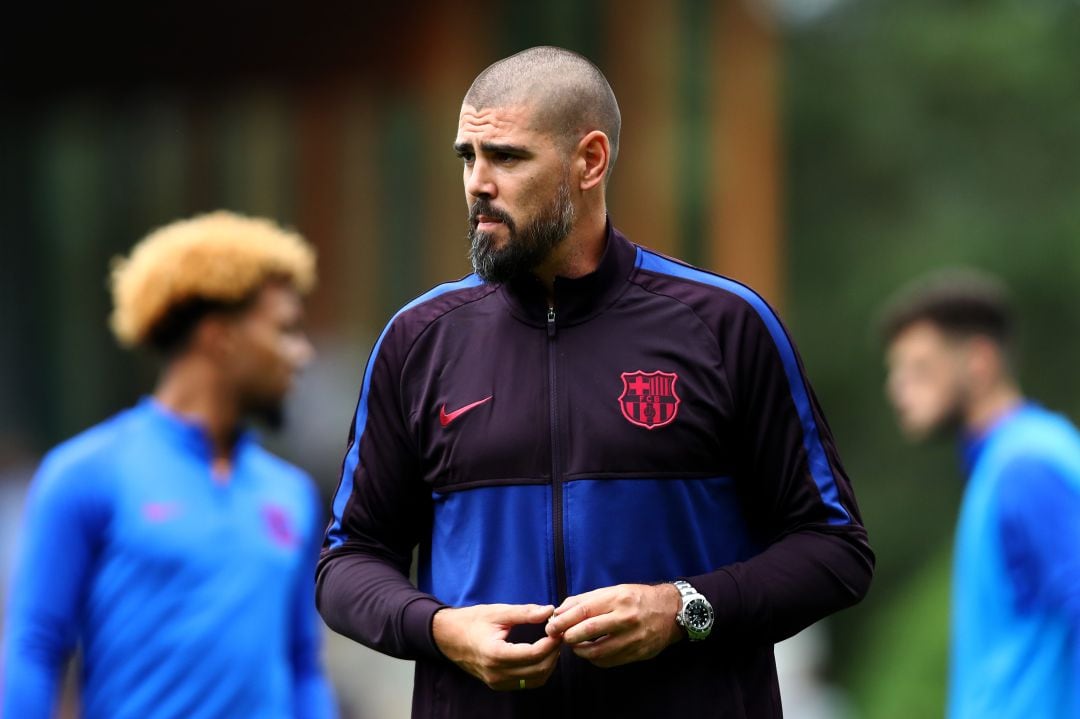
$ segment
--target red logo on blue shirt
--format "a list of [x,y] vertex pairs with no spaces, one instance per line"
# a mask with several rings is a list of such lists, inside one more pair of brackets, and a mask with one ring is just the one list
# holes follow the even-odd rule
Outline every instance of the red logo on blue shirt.
[[284,508],[274,505],[265,505],[262,509],[263,518],[269,537],[277,544],[283,547],[295,547],[299,542],[299,537],[291,522],[290,517]]
[[623,391],[618,399],[623,416],[633,424],[650,430],[670,424],[676,417],[681,400],[674,389],[678,377],[676,372],[651,371],[622,372]]

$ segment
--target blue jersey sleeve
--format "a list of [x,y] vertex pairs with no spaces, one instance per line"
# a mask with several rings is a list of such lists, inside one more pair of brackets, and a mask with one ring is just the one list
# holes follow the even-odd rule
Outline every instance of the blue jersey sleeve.
[[1015,459],[1004,468],[999,497],[999,532],[1009,574],[1015,589],[1015,598],[1020,611],[1038,610],[1066,616],[1073,629],[1080,633],[1080,477],[1071,477],[1059,468],[1037,457]]
[[0,716],[24,719],[47,719],[52,716],[59,682],[67,659],[78,639],[80,606],[92,561],[108,519],[109,512],[104,488],[95,473],[78,461],[70,460],[62,448],[47,456],[31,484],[6,614],[0,694]]
[[324,527],[318,498],[313,490],[310,504],[312,517],[310,524],[309,536],[305,537],[305,558],[294,589],[291,647],[291,658],[294,688],[294,716],[298,719],[335,719],[337,715],[336,705],[331,688],[321,667],[320,652],[322,622],[315,607],[315,567],[322,541]]

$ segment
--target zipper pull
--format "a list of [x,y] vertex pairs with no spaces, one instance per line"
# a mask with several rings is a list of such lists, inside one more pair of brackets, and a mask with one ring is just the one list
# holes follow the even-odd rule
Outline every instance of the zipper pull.
[[547,319],[547,328],[549,337],[554,337],[556,330],[555,318],[556,319],[554,306],[550,306],[548,310]]

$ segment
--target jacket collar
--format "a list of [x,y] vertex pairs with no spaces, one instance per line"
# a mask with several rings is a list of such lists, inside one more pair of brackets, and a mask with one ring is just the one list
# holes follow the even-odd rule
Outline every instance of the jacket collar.
[[[613,226],[609,218],[606,225],[605,249],[596,271],[579,278],[556,277],[554,284],[554,307],[557,326],[567,326],[587,321],[609,307],[626,288],[626,281],[635,266],[637,252],[636,247]],[[547,321],[549,304],[543,284],[531,275],[499,287],[499,293],[505,299],[514,315],[529,324],[543,326]]]
[[[203,425],[194,419],[173,412],[150,394],[141,398],[135,408],[164,435],[168,437],[176,445],[197,456],[208,464],[213,458],[213,445],[209,433]],[[238,433],[232,453],[234,460],[249,446],[257,441],[253,430],[244,428]]]
[[967,474],[970,475],[993,437],[1005,431],[1015,418],[1026,413],[1031,410],[1040,408],[1038,404],[1030,400],[1024,400],[995,418],[991,424],[980,432],[967,432],[960,439],[960,454],[962,463]]

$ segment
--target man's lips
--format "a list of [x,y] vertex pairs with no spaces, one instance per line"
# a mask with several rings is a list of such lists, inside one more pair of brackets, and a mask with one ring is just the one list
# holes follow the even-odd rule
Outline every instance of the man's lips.
[[496,217],[485,215],[478,215],[476,218],[476,228],[483,230],[489,230],[493,229],[497,226],[503,224],[502,220]]

